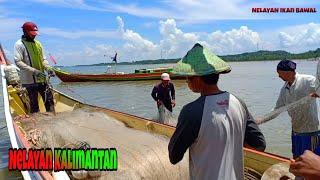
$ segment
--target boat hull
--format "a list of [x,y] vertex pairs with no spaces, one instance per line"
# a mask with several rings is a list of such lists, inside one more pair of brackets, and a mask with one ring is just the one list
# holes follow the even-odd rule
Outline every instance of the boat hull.
[[[161,73],[141,73],[121,74],[74,74],[63,71],[62,70],[54,69],[55,73],[60,80],[64,82],[78,82],[99,81],[138,81],[155,80],[159,80],[161,75]],[[169,72],[171,79],[175,80],[176,79],[186,79],[184,78],[186,77],[177,75],[171,74]]]

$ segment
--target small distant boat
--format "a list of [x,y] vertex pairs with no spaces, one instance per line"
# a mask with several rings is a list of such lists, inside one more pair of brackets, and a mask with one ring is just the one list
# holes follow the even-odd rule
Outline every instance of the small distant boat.
[[144,69],[138,69],[133,73],[129,73],[119,72],[115,73],[93,74],[85,74],[71,73],[55,68],[54,69],[54,70],[57,76],[61,81],[66,82],[76,82],[97,81],[133,81],[154,80],[159,80],[161,75],[161,74],[165,72],[170,74],[171,79],[185,79],[185,76],[177,75],[175,75],[171,73],[173,69],[174,68],[166,68]]

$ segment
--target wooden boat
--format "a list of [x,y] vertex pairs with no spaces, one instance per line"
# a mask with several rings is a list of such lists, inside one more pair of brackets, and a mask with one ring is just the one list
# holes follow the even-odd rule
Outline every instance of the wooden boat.
[[[93,108],[97,111],[102,112],[122,122],[127,126],[138,130],[163,135],[170,137],[174,133],[175,127],[154,122],[148,119],[109,109],[95,106],[83,103],[73,98],[58,91],[54,90],[55,108],[56,112],[72,111],[77,108],[82,107],[88,107]],[[15,116],[26,114],[26,110],[16,89],[11,86],[7,86],[4,74],[3,66],[1,66],[2,81],[5,112],[5,116],[12,146],[14,148],[29,148],[31,147],[29,143],[19,127],[13,120]],[[260,152],[250,149],[244,148],[244,159],[245,167],[262,174],[270,167],[275,164],[285,162],[290,162],[287,158],[269,153]],[[44,171],[39,172],[33,171],[25,171],[21,173],[25,179],[33,178],[38,179],[52,179],[52,175],[48,172]],[[55,174],[55,177],[66,178],[67,174],[63,171],[59,174]],[[40,111],[44,112],[45,110],[42,100],[39,98]]]
[[54,69],[54,70],[57,76],[61,81],[66,82],[76,82],[97,81],[133,81],[154,80],[159,80],[162,73],[166,72],[170,74],[171,79],[185,79],[185,77],[183,76],[175,75],[171,73],[170,73],[172,69],[165,68],[149,69],[145,69],[135,70],[135,73],[117,73],[95,74],[81,74],[71,73],[55,68]]

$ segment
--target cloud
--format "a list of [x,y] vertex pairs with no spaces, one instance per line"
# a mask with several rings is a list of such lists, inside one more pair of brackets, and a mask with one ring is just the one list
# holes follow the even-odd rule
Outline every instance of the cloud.
[[[71,61],[65,63],[69,65],[79,59],[83,59],[82,64],[91,64],[95,61],[104,59],[113,56],[115,52],[118,52],[118,56],[120,61],[126,61],[146,59],[154,58],[158,57],[159,53],[159,49],[158,45],[147,39],[143,37],[138,33],[130,29],[125,29],[125,25],[121,17],[117,17],[118,28],[115,32],[117,37],[124,43],[118,47],[113,46],[106,44],[99,44],[92,46],[86,45],[83,47],[78,47],[78,52],[64,52],[60,51],[54,53],[66,59],[71,59]],[[66,37],[71,36],[76,37],[80,37],[80,36],[85,38],[84,33],[70,33],[72,32],[67,33],[58,31],[59,37]],[[92,32],[91,36],[94,34]]]
[[161,39],[157,42],[152,42],[139,33],[125,27],[125,23],[121,17],[117,17],[118,28],[112,32],[118,32],[118,38],[123,42],[118,46],[113,46],[109,44],[86,45],[83,47],[77,47],[82,52],[78,53],[68,53],[62,57],[76,60],[73,64],[79,64],[78,59],[86,59],[80,62],[86,64],[96,63],[104,59],[104,55],[113,56],[115,51],[119,53],[119,61],[134,61],[146,59],[158,59],[162,56],[164,58],[174,58],[181,57],[197,42],[199,42],[208,48],[217,55],[234,54],[253,51],[258,49],[273,50],[283,49],[292,52],[309,50],[320,46],[320,24],[312,23],[302,25],[270,30],[261,32],[257,32],[251,29],[247,26],[243,26],[225,31],[218,30],[211,32],[185,32],[177,26],[176,20],[172,19],[168,19],[159,21],[159,32]]
[[119,17],[117,17],[118,28],[114,30],[109,31],[103,30],[89,30],[73,31],[69,31],[56,28],[45,27],[40,29],[40,33],[43,34],[50,36],[55,36],[70,39],[90,38],[115,39],[119,39],[124,33],[124,24],[121,18]]
[[254,31],[250,29],[246,26],[242,26],[238,29],[233,29],[229,31],[223,32],[219,31],[215,31],[211,33],[184,33],[181,29],[177,28],[176,23],[174,19],[169,19],[165,21],[160,21],[160,33],[163,39],[160,42],[161,47],[166,53],[170,57],[179,57],[183,56],[185,52],[197,42],[200,42],[206,46],[214,52],[218,54],[231,54],[244,52],[248,51],[252,51],[256,50],[257,44],[262,43],[259,33]]
[[72,54],[66,54],[64,55],[70,59],[78,59],[76,58],[87,59],[81,63],[88,63],[98,59],[102,59],[106,52],[109,52],[108,56],[113,56],[114,51],[117,51],[119,55],[119,61],[127,61],[149,59],[159,59],[162,55],[162,58],[168,58],[181,57],[197,42],[201,43],[217,54],[230,54],[256,50],[257,44],[262,42],[259,33],[252,30],[246,26],[242,26],[237,29],[233,29],[229,31],[221,32],[223,31],[216,31],[209,33],[203,32],[199,33],[193,32],[184,32],[178,27],[176,22],[174,19],[170,19],[159,21],[159,32],[161,36],[161,40],[157,43],[149,40],[145,38],[137,32],[131,29],[126,29],[125,24],[121,17],[117,17],[118,28],[117,31],[123,44],[117,47],[105,44],[101,44],[93,46],[86,45],[81,53],[76,55],[80,57],[74,58],[76,57],[71,58]]
[[105,6],[106,8],[105,10],[121,13],[124,13],[140,17],[144,17],[161,18],[166,17],[177,16],[173,13],[165,9],[150,7],[140,7],[134,4],[129,4],[124,5],[115,3],[107,3],[109,4]]
[[82,55],[82,59],[101,59],[106,52],[109,52],[108,56],[112,56],[116,50],[119,54],[119,61],[125,61],[149,59],[158,59],[162,56],[164,58],[182,57],[197,41],[201,43],[217,54],[230,54],[256,50],[257,44],[262,42],[261,41],[259,33],[252,30],[246,26],[242,26],[238,29],[233,29],[229,31],[221,32],[223,31],[216,31],[208,33],[183,32],[177,25],[175,19],[168,19],[163,21],[159,21],[159,31],[162,39],[157,43],[148,40],[138,33],[130,29],[125,29],[125,24],[121,17],[117,17],[119,36],[124,43],[118,47],[116,47],[104,44],[100,44],[92,47],[85,46]]
[[[260,32],[256,32],[247,26],[243,26],[225,31],[217,30],[210,32],[186,32],[177,26],[179,22],[172,18],[158,21],[160,40],[153,42],[135,30],[126,28],[125,23],[119,15],[116,19],[118,27],[113,30],[93,30],[71,31],[48,27],[42,27],[39,32],[44,35],[41,38],[50,40],[45,41],[44,45],[50,48],[51,53],[63,58],[64,64],[89,64],[101,62],[105,62],[105,55],[109,56],[113,56],[116,51],[119,55],[119,61],[125,61],[149,59],[170,58],[175,58],[182,57],[196,42],[200,42],[207,47],[217,55],[232,54],[254,51],[263,47],[268,50],[273,50],[282,49],[293,52],[309,50],[320,46],[320,24],[312,23],[284,28]],[[21,25],[23,21],[19,19],[0,17],[0,24],[7,24],[0,29],[0,38],[6,40],[13,37],[18,38],[21,34]],[[103,39],[117,39],[116,43],[104,44],[99,43]],[[64,39],[69,39],[67,44],[61,42],[59,38]],[[88,43],[79,44],[79,40]],[[199,2],[188,1],[190,4]],[[49,37],[54,36],[58,38]]]
[[282,30],[279,34],[279,40],[281,48],[287,48],[292,49],[296,51],[306,50],[307,49],[320,47],[320,24],[312,23],[308,23],[310,24],[300,25],[301,26],[288,27]]
[[286,0],[280,1],[276,0],[266,1],[233,0],[223,0],[225,1],[216,0],[165,0],[158,2],[153,2],[152,5],[146,5],[143,3],[122,3],[118,1],[106,1],[86,2],[82,0],[58,0],[58,4],[55,0],[30,0],[40,3],[44,3],[56,6],[60,6],[70,8],[75,8],[89,10],[100,11],[129,14],[134,16],[156,18],[160,19],[167,18],[172,18],[185,23],[201,23],[214,20],[241,19],[254,19],[288,18],[293,18],[294,16],[287,14],[274,14],[271,16],[267,14],[255,14],[251,13],[251,7],[295,7],[318,6],[319,2],[315,0],[311,0],[307,1],[303,0]]
[[147,23],[143,23],[142,26],[145,28],[149,28],[147,29],[151,28],[156,27],[158,24],[155,22],[145,22]]
[[207,43],[208,43],[210,48],[215,52],[221,54],[232,54],[250,51],[255,51],[257,46],[261,41],[259,33],[251,30],[246,26],[242,26],[238,29],[233,29],[230,31],[223,32],[219,31],[216,31],[209,34]]
[[173,57],[182,56],[184,52],[188,49],[195,43],[199,40],[199,36],[194,33],[184,33],[181,29],[177,28],[176,23],[174,19],[168,19],[165,21],[160,21],[160,28],[159,28],[162,39],[160,42],[161,51],[163,51],[165,56],[163,57]]
[[144,58],[148,58],[152,57],[157,50],[157,45],[156,45],[152,42],[144,38],[138,33],[137,33],[132,30],[128,29],[124,29],[124,23],[121,17],[117,17],[118,24],[119,26],[119,30],[122,34],[122,37],[125,42],[123,46],[123,51],[128,54],[130,54],[130,58],[134,59],[144,57]]
[[0,31],[0,39],[3,40],[12,40],[20,37],[21,33],[22,32],[21,27],[24,22],[24,20],[17,18],[12,18],[0,17],[0,22],[1,26]]

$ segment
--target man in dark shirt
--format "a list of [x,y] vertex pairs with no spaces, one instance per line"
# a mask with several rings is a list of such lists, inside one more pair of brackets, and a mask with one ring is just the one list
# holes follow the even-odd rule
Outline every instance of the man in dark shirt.
[[163,73],[161,76],[161,78],[162,82],[154,86],[151,95],[153,98],[157,103],[158,108],[162,105],[164,105],[166,109],[168,109],[171,113],[172,111],[172,109],[175,105],[175,91],[174,86],[170,81],[170,77],[168,73]]

